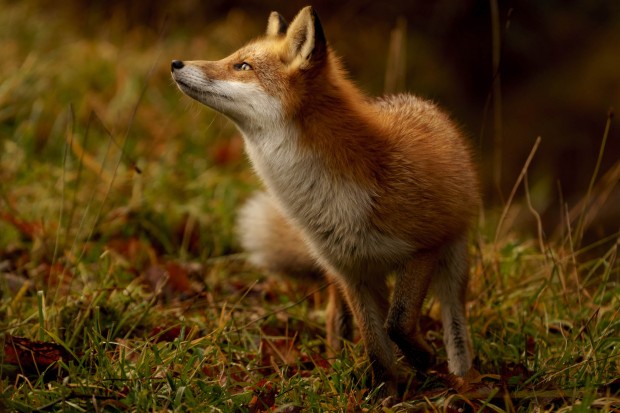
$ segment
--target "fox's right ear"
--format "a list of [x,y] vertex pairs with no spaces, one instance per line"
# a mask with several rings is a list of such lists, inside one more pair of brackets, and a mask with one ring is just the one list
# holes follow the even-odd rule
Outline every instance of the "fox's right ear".
[[302,69],[308,69],[324,61],[327,54],[327,43],[323,29],[317,14],[311,6],[307,6],[298,13],[288,29],[286,37],[289,50],[289,60],[291,64],[296,65]]
[[284,18],[277,12],[273,11],[269,16],[266,34],[268,36],[275,36],[287,34],[286,33],[288,27],[288,24]]

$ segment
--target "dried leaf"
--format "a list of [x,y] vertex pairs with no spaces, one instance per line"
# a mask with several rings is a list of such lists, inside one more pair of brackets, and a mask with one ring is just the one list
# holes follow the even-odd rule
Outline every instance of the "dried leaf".
[[24,375],[39,375],[55,363],[62,360],[66,361],[74,358],[64,347],[54,343],[35,341],[26,338],[14,336],[7,334],[5,338],[4,349],[4,363],[11,365],[18,366]]
[[600,389],[604,393],[608,392],[609,394],[614,395],[620,394],[620,378],[618,378],[608,383]]
[[162,327],[154,327],[149,335],[150,338],[154,338],[154,343],[165,342],[171,342],[175,340],[180,336],[182,328],[178,325],[166,328]]
[[473,406],[479,400],[487,400],[497,389],[490,383],[483,380],[490,379],[499,380],[499,377],[495,375],[481,375],[476,369],[472,368],[462,377],[456,376],[452,374],[447,374],[437,373],[451,389],[457,392],[447,399],[447,403],[445,407],[446,411],[471,411]]
[[536,341],[534,337],[530,335],[526,335],[526,351],[529,356],[534,356],[536,352]]
[[501,381],[504,386],[510,389],[522,384],[530,378],[533,374],[528,370],[526,366],[522,364],[509,363],[501,365],[500,371]]
[[128,238],[116,238],[112,239],[107,242],[107,248],[122,256],[131,264],[134,269],[140,270],[146,267],[150,263],[156,262],[156,252],[152,246],[147,242],[135,237]]
[[146,270],[144,274],[145,279],[153,291],[159,293],[163,293],[167,301],[175,298],[182,298],[193,295],[198,292],[198,288],[193,286],[189,277],[189,271],[183,266],[174,262],[168,262],[166,263],[153,265]]
[[270,411],[274,407],[276,398],[278,391],[277,385],[270,381],[264,379],[258,382],[253,388],[254,394],[248,406],[249,412],[257,412]]
[[349,392],[347,400],[347,406],[346,411],[351,413],[360,411],[362,402],[364,401],[365,396],[369,389],[360,389],[358,390],[353,390]]

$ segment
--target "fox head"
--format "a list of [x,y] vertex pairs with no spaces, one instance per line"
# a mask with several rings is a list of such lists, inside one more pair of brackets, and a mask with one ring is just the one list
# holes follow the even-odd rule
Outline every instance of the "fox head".
[[234,121],[242,131],[250,131],[282,120],[289,116],[293,116],[311,90],[314,83],[319,82],[329,60],[329,52],[322,26],[316,13],[309,5],[300,11],[290,25],[276,12],[272,12],[268,20],[266,34],[219,61],[186,61],[174,60],[171,64],[172,77],[182,92],[204,104],[222,113]]

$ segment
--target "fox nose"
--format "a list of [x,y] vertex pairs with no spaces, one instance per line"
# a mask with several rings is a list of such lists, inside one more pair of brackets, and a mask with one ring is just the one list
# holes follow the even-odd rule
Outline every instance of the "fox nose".
[[173,71],[176,69],[180,69],[184,67],[184,65],[183,61],[177,60],[173,60],[171,63],[171,71]]

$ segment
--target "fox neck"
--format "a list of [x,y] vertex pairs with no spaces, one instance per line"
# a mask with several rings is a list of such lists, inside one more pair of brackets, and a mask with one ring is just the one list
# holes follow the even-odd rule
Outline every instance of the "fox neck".
[[281,115],[260,124],[237,125],[243,134],[249,156],[257,172],[271,190],[283,195],[301,191],[300,195],[307,194],[308,183],[312,183],[316,189],[348,181],[357,181],[362,177],[352,176],[348,169],[372,171],[368,164],[361,168],[359,164],[368,161],[359,151],[364,144],[372,144],[374,137],[379,136],[378,127],[373,121],[373,109],[366,98],[346,80],[331,82],[317,90],[306,90],[302,107],[290,114],[280,110]]
[[[268,119],[263,118],[260,122],[236,122],[244,137],[250,158],[255,165],[260,176],[268,182],[280,179],[288,180],[292,178],[286,174],[306,175],[310,164],[320,166],[322,177],[332,180],[344,175],[357,180],[364,177],[350,175],[350,170],[372,172],[373,166],[368,164],[369,158],[376,158],[377,152],[385,149],[380,142],[384,134],[381,126],[378,122],[379,114],[368,98],[359,91],[343,74],[338,61],[335,57],[331,56],[323,72],[310,82],[307,82],[288,104],[292,109],[286,109],[274,98],[272,116]],[[366,149],[375,152],[369,157],[363,155]]]
[[[373,189],[363,175],[358,177],[354,171],[367,176],[377,176],[378,167],[373,156],[368,156],[368,150],[372,150],[374,155],[385,148],[380,144],[381,149],[363,149],[376,135],[371,105],[357,94],[344,93],[339,96],[337,87],[332,87],[329,96],[314,94],[301,113],[244,135],[247,153],[256,171],[286,214],[304,230],[313,248],[319,251],[318,256],[327,257],[328,265],[354,265],[346,262],[361,254],[384,249],[378,255],[388,255],[410,247],[400,241],[385,238],[373,232],[369,218],[372,213],[372,199]],[[350,233],[367,234],[363,237],[352,237]],[[359,107],[365,103],[369,108]]]

